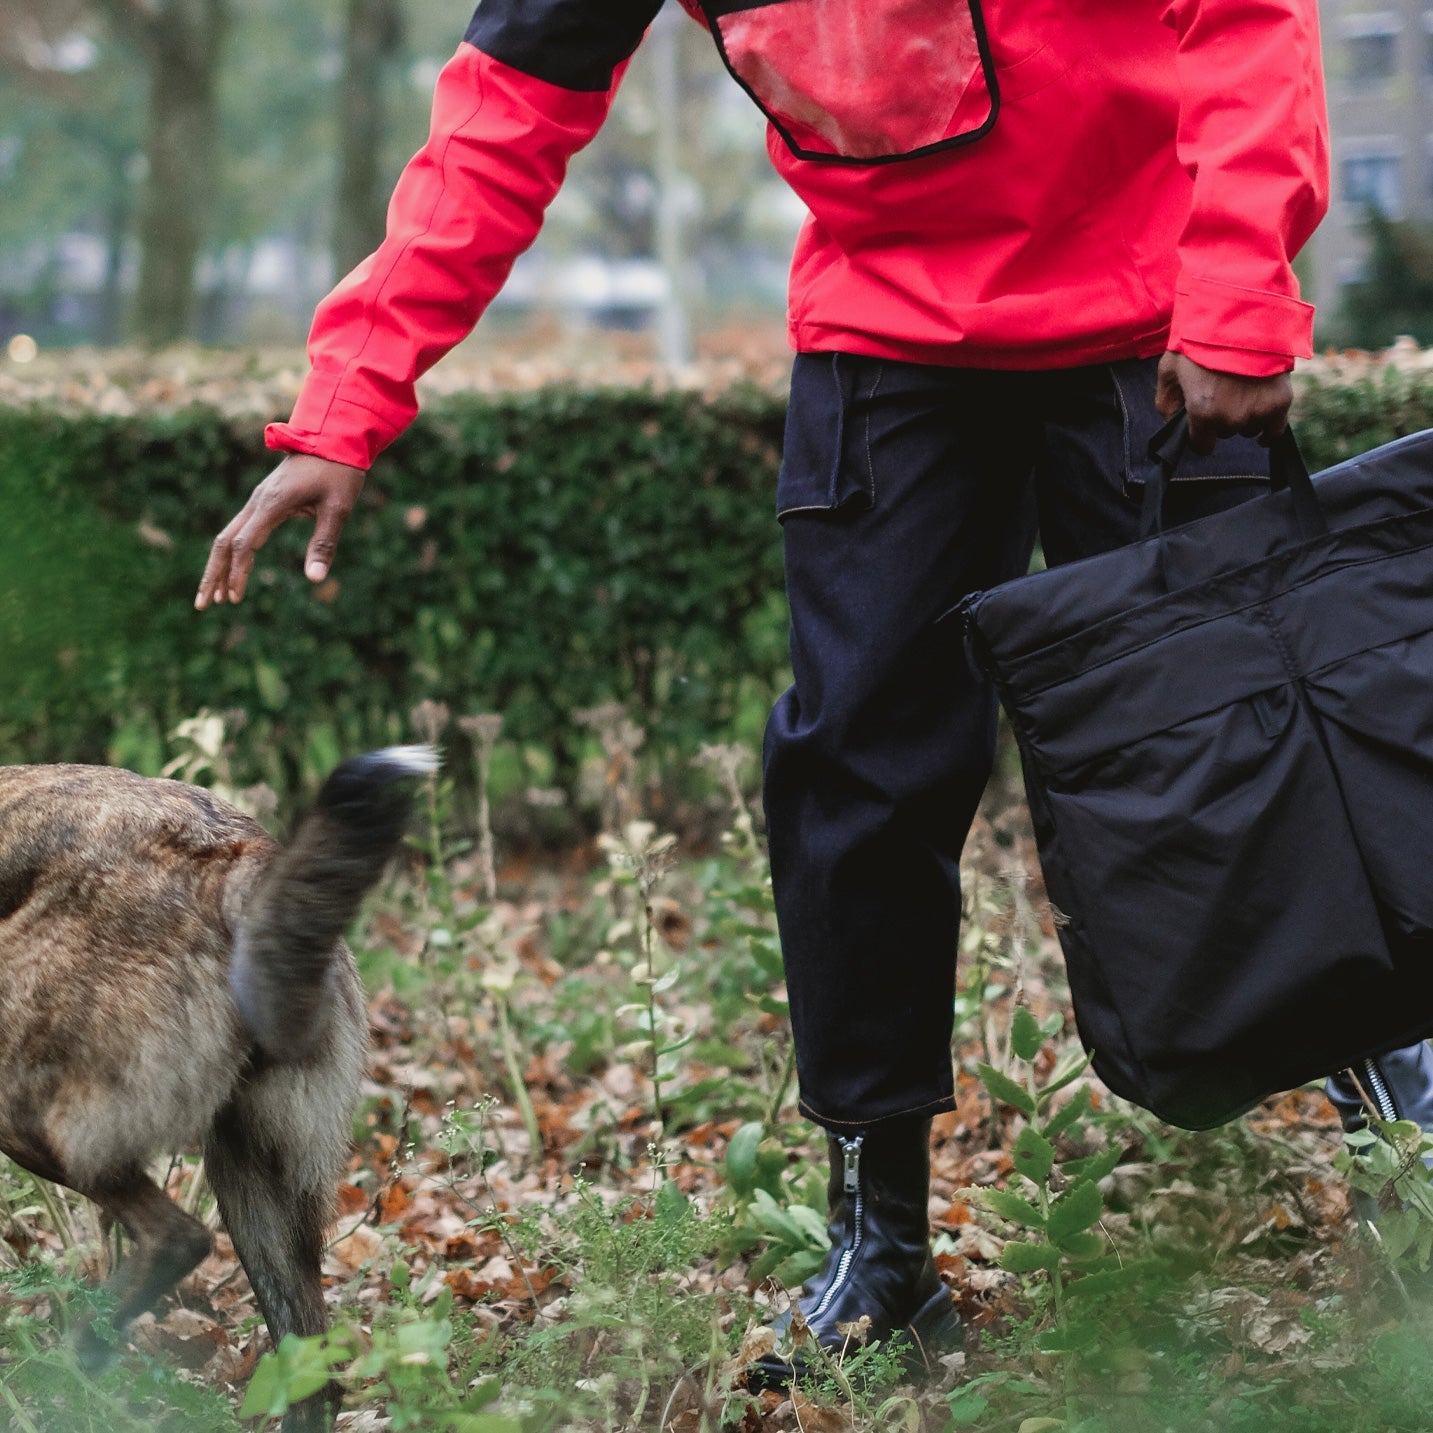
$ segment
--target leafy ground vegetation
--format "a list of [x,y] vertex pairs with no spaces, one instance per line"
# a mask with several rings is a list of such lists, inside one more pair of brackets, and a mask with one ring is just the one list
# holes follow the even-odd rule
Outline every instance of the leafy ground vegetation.
[[[617,707],[582,714],[602,749],[589,774],[603,833],[561,858],[495,848],[483,805],[474,838],[454,835],[449,772],[427,790],[410,858],[355,934],[372,1007],[373,1051],[326,1263],[333,1333],[272,1351],[225,1236],[174,1299],[134,1327],[115,1366],[93,1382],[78,1370],[65,1334],[104,1301],[90,1291],[121,1252],[88,1205],[9,1166],[0,1169],[0,1428],[26,1433],[219,1433],[262,1423],[336,1374],[347,1392],[342,1428],[527,1433],[551,1429],[832,1433],[836,1430],[1334,1430],[1372,1433],[1433,1427],[1428,1276],[1433,1210],[1418,1132],[1398,1125],[1368,1136],[1355,1161],[1317,1090],[1293,1091],[1219,1132],[1181,1134],[1110,1097],[1084,1068],[1023,809],[1010,778],[996,783],[967,850],[965,947],[956,1012],[957,1109],[935,1121],[931,1210],[937,1256],[969,1331],[965,1347],[915,1372],[903,1351],[864,1347],[857,1327],[842,1357],[813,1356],[811,1375],[790,1396],[746,1391],[741,1364],[771,1344],[761,1322],[819,1262],[825,1241],[823,1150],[795,1112],[792,1061],[764,856],[750,802],[754,763],[739,748],[708,748],[699,761],[723,835],[679,841],[643,810],[639,733]],[[203,717],[181,730],[173,770],[234,795],[220,722]],[[429,702],[411,714],[416,736],[442,741],[455,725],[476,757],[480,796],[502,733],[496,716],[458,717]],[[172,1196],[214,1222],[199,1163],[181,1156],[166,1171]],[[1375,1235],[1357,1232],[1348,1177],[1384,1209]]]
[[[750,753],[713,747],[674,779],[702,732],[758,733],[768,691],[754,683],[748,721],[695,715],[674,743],[651,720],[655,701],[556,712],[545,746],[506,701],[507,722],[425,706],[367,724],[344,717],[363,681],[341,681],[309,710],[293,696],[311,660],[303,651],[277,684],[255,666],[246,726],[202,713],[164,742],[169,707],[134,727],[135,693],[115,663],[100,667],[108,758],[210,784],[274,821],[275,790],[243,786],[260,774],[292,796],[253,753],[288,752],[312,781],[362,734],[438,740],[450,764],[425,797],[409,858],[353,935],[371,1000],[373,1052],[325,1266],[335,1325],[328,1339],[272,1350],[225,1236],[173,1299],[133,1328],[114,1367],[94,1381],[81,1374],[66,1340],[81,1319],[107,1317],[94,1287],[124,1250],[87,1204],[0,1162],[0,1433],[224,1433],[272,1427],[282,1407],[336,1375],[346,1390],[345,1428],[530,1433],[554,1429],[831,1433],[835,1430],[1134,1433],[1215,1429],[1369,1433],[1433,1429],[1433,1204],[1420,1133],[1406,1126],[1375,1129],[1348,1151],[1318,1090],[1291,1092],[1222,1131],[1177,1132],[1110,1097],[1083,1066],[1031,839],[1012,773],[995,784],[966,853],[964,949],[954,1020],[958,1107],[935,1122],[931,1216],[939,1259],[969,1331],[964,1348],[923,1368],[852,1339],[789,1396],[747,1392],[740,1367],[769,1344],[762,1322],[819,1262],[825,1242],[823,1147],[794,1109],[794,1076]],[[287,406],[299,369],[266,379],[245,360],[181,354],[129,365],[92,358],[0,373],[0,406],[173,419],[196,398],[245,422]],[[1299,429],[1316,467],[1430,422],[1427,354],[1333,356],[1303,373]],[[202,522],[185,485],[204,464],[160,435],[153,487],[124,519],[175,591],[191,592]],[[464,631],[395,664],[408,690],[460,699],[475,647]],[[776,390],[786,359],[735,351],[691,376],[696,387],[721,391],[738,373]],[[184,1207],[215,1222],[201,1167],[188,1155],[157,1172]],[[559,374],[523,359],[491,373],[458,373],[455,389],[533,388]],[[411,453],[434,493],[448,491],[441,423]],[[0,746],[22,760],[15,733],[62,733],[52,717],[0,712]],[[396,504],[418,574],[452,565],[429,559],[418,508]],[[28,615],[64,599],[34,587],[52,554],[22,564]],[[172,696],[184,662],[133,661]],[[632,670],[663,670],[663,643],[634,625],[630,650],[659,654]],[[667,472],[655,438],[615,467]],[[617,527],[608,566],[651,564]],[[780,669],[781,612],[761,609],[760,631],[776,634],[766,667]],[[1381,1211],[1373,1234],[1354,1221],[1350,1185]],[[720,639],[751,671],[753,626]],[[297,741],[303,717],[331,732],[328,742]],[[535,590],[519,607],[572,614]],[[557,671],[571,656],[534,665],[548,694]],[[603,361],[603,381],[652,376]],[[296,609],[276,587],[275,628]],[[35,487],[37,467],[19,462],[16,482]],[[73,687],[72,666],[41,662]],[[119,554],[131,584],[140,560]]]

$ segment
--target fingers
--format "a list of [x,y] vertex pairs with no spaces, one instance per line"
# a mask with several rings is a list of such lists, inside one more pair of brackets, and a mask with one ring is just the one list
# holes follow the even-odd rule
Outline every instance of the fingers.
[[195,608],[202,611],[212,603],[221,605],[226,599],[235,602],[241,599],[253,561],[250,539],[244,536],[249,530],[258,494],[258,490],[240,512],[221,532],[214,541],[195,598]]
[[1228,416],[1226,409],[1210,408],[1196,412],[1192,407],[1189,412],[1190,446],[1198,453],[1206,456],[1212,453],[1218,440],[1235,436],[1258,439],[1265,446],[1287,427],[1287,409],[1280,413],[1263,409],[1245,418]]
[[255,555],[263,546],[274,529],[289,514],[278,510],[272,499],[248,506],[237,529],[229,539],[227,597],[230,602],[236,603],[242,599],[254,564]]
[[1179,409],[1186,406],[1183,390],[1180,380],[1177,360],[1180,355],[1167,351],[1160,360],[1157,371],[1155,403],[1160,414],[1167,419],[1172,418]]
[[256,487],[245,506],[215,539],[194,600],[198,611],[227,601],[235,604],[242,599],[258,553],[274,530],[290,517],[316,516],[316,528],[305,557],[305,571],[311,580],[320,581],[327,576],[344,523],[356,502],[364,480],[363,471],[310,455],[290,455]]
[[1207,456],[1212,453],[1218,439],[1229,434],[1221,430],[1221,426],[1206,412],[1198,412],[1188,407],[1189,446],[1197,454]]
[[305,575],[313,582],[321,582],[327,577],[335,555],[341,533],[361,491],[365,477],[363,470],[326,462],[320,475],[323,480],[321,494],[316,504],[315,529],[306,550],[305,561]]
[[335,555],[340,534],[349,514],[350,508],[340,506],[335,502],[327,502],[318,512],[314,532],[306,550],[304,574],[313,582],[322,582],[327,576]]
[[227,540],[232,523],[219,534],[213,543],[197,590],[194,605],[197,610],[203,611],[212,603],[221,603],[227,590],[229,561]]
[[1260,430],[1249,435],[1256,437],[1266,447],[1285,432],[1289,426],[1290,403],[1284,405],[1278,410],[1270,413],[1265,419]]
[[1182,404],[1188,416],[1190,447],[1200,455],[1210,455],[1219,439],[1237,435],[1256,438],[1267,446],[1286,429],[1294,391],[1287,373],[1261,379],[1206,369],[1180,353],[1166,353],[1159,364],[1156,403],[1162,413],[1170,417]]
[[255,490],[242,510],[221,532],[215,540],[195,599],[195,607],[201,611],[212,602],[217,605],[227,601],[236,603],[242,599],[253,566],[254,556],[277,525],[291,513],[281,501],[275,501],[274,494],[276,474],[271,474]]

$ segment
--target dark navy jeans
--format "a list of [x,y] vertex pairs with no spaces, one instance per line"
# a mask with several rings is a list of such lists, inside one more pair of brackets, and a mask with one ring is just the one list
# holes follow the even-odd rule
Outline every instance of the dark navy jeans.
[[[804,1113],[832,1129],[951,1107],[953,1087],[950,1045],[960,909],[959,857],[994,758],[997,706],[994,693],[966,662],[955,608],[966,595],[1025,572],[1037,534],[1050,565],[1110,549],[1137,537],[1147,441],[1162,421],[1153,406],[1155,359],[1040,373],[969,371],[826,353],[796,359],[778,495],[791,612],[794,683],[774,707],[765,744],[765,807]],[[1255,496],[1267,481],[1267,456],[1257,444],[1236,438],[1187,470],[1198,477],[1173,484],[1164,520],[1172,525]]]

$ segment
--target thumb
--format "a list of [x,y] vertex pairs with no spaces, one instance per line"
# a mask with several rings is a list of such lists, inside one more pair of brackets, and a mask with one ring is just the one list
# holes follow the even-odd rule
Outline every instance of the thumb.
[[313,534],[307,546],[304,569],[306,577],[313,582],[322,582],[328,575],[349,510],[330,499],[319,509]]
[[1184,395],[1173,354],[1166,353],[1158,366],[1155,402],[1156,407],[1162,416],[1169,419],[1182,407],[1186,407]]

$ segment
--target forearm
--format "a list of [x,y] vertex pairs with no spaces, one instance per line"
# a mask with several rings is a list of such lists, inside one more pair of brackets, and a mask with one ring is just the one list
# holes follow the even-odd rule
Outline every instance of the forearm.
[[1328,200],[1328,141],[1315,0],[1173,0],[1164,16],[1180,37],[1177,61],[1181,99],[1178,144],[1180,161],[1194,178],[1191,209],[1180,243],[1180,265],[1169,346],[1208,368],[1259,377],[1282,373],[1311,351],[1313,307],[1301,301],[1291,262],[1323,216]]
[[438,79],[429,140],[404,170],[389,206],[387,234],[380,248],[334,289],[317,310],[308,345],[311,369],[289,422],[271,425],[265,436],[271,448],[313,454],[363,469],[408,425],[416,411],[415,381],[473,327],[541,226],[544,211],[561,185],[570,156],[590,140],[608,112],[623,66],[616,68],[605,91],[574,91],[533,78],[464,43]]

